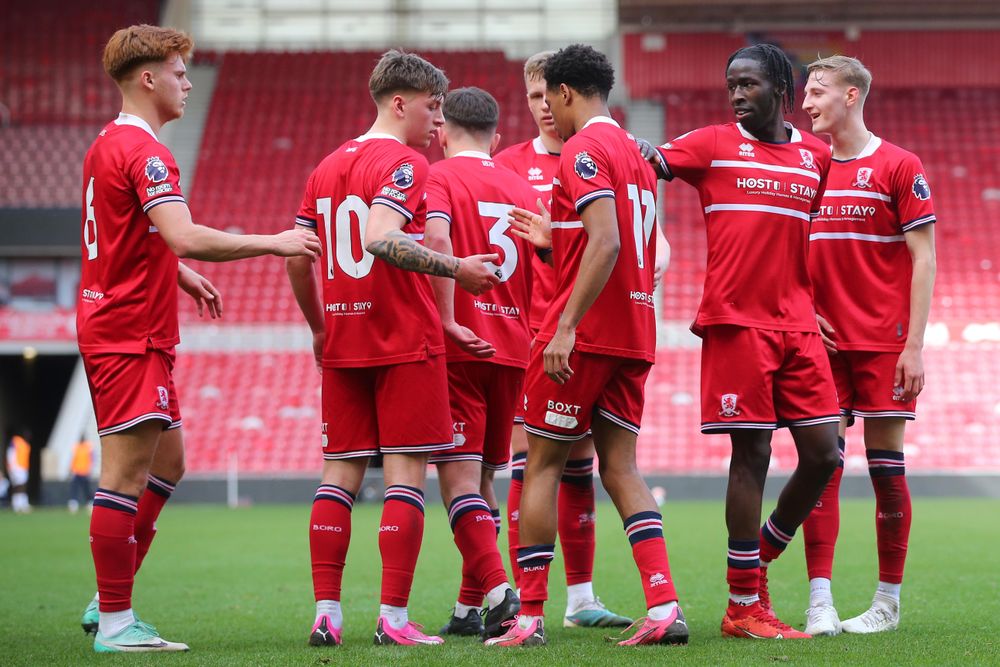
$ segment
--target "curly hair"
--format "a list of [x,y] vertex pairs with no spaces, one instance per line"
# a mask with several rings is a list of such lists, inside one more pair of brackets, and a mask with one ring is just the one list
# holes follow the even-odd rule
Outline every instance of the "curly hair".
[[615,81],[614,69],[606,56],[587,44],[573,44],[558,51],[547,59],[544,68],[544,76],[548,90],[557,90],[562,83],[586,97],[600,96],[602,100],[606,101]]
[[734,60],[741,58],[751,59],[759,63],[763,69],[766,77],[776,88],[782,91],[784,100],[782,107],[785,112],[792,112],[795,104],[795,84],[792,63],[782,49],[776,45],[765,43],[761,43],[739,49],[730,56],[726,66],[727,71]]
[[195,43],[186,33],[169,28],[143,24],[120,29],[115,32],[106,45],[103,54],[103,66],[108,75],[117,82],[122,82],[137,66],[149,63],[165,61],[175,54],[179,54],[184,61],[189,57]]

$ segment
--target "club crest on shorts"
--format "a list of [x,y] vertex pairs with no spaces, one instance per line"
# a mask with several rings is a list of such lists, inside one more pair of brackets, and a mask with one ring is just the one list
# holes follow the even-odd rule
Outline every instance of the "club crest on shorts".
[[159,409],[166,410],[169,408],[169,400],[168,391],[166,387],[162,386],[157,386],[157,391],[158,399],[156,404]]
[[414,182],[414,166],[410,163],[404,163],[395,170],[392,177],[393,182],[396,187],[402,189],[406,189],[412,186]]
[[718,414],[723,417],[733,417],[738,416],[742,413],[737,408],[737,404],[738,398],[737,394],[729,393],[721,395],[721,408]]
[[892,392],[893,394],[892,399],[893,401],[902,402],[905,400],[903,395],[904,393],[904,388],[901,386],[894,386]]
[[871,184],[871,180],[873,173],[873,168],[863,167],[858,169],[855,182],[851,185],[854,187],[863,188],[869,188]]
[[814,157],[813,153],[805,149],[799,149],[801,160],[800,166],[802,166],[808,169],[812,169],[815,168]]
[[595,177],[598,173],[598,168],[596,164],[586,151],[582,151],[576,155],[574,166],[575,173],[581,178],[585,180],[589,180]]
[[912,191],[915,197],[924,202],[930,198],[931,194],[929,186],[923,174],[916,174],[912,186]]
[[154,183],[158,183],[167,179],[169,173],[167,167],[160,157],[156,156],[151,156],[146,159],[145,173],[148,179]]

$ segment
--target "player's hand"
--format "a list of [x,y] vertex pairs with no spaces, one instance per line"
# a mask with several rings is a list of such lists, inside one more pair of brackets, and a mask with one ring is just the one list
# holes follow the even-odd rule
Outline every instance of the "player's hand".
[[551,235],[551,215],[540,198],[536,201],[540,213],[534,213],[530,211],[516,207],[509,213],[508,220],[511,224],[513,233],[521,238],[527,240],[540,249],[548,249],[552,248]]
[[322,376],[322,360],[325,343],[325,330],[317,333],[312,333],[312,343],[314,358],[317,370]]
[[198,317],[202,317],[206,305],[211,319],[222,318],[222,298],[220,293],[210,281],[180,262],[178,267],[178,286],[196,301]]
[[459,286],[474,295],[479,295],[491,289],[500,282],[499,269],[488,265],[499,261],[499,255],[494,253],[486,255],[474,255],[459,259],[459,265],[455,275],[455,279]]
[[478,358],[488,358],[496,355],[496,350],[492,344],[478,336],[468,328],[455,322],[451,322],[443,325],[444,333],[456,344],[464,351]]
[[543,353],[544,369],[549,378],[561,385],[569,381],[574,373],[569,364],[569,359],[575,345],[575,329],[564,329],[559,326]]
[[274,244],[270,253],[282,257],[305,256],[315,259],[321,255],[321,247],[319,238],[315,233],[302,229],[290,229],[271,236]]
[[905,402],[915,399],[923,389],[925,381],[925,376],[921,349],[906,347],[900,355],[897,361],[894,377],[894,388],[902,388],[901,400]]
[[829,355],[834,355],[838,353],[837,343],[831,338],[835,334],[835,330],[825,318],[818,314],[816,316],[821,339]]
[[658,252],[654,267],[653,288],[656,289],[669,265],[670,257],[669,252]]
[[636,138],[635,140],[642,158],[651,164],[658,178],[666,178],[666,174],[664,173],[662,163],[656,146],[647,140],[640,138]]

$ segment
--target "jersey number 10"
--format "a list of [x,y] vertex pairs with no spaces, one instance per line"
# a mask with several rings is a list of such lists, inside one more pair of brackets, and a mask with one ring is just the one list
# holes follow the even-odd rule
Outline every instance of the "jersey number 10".
[[[364,239],[369,213],[369,207],[363,199],[355,195],[348,195],[337,208],[335,216],[331,215],[332,199],[328,197],[317,199],[316,206],[317,213],[323,217],[327,251],[326,255],[327,279],[334,279],[334,263],[346,274],[356,279],[364,278],[369,274],[376,258],[364,248]],[[359,233],[362,244],[362,255],[359,261],[354,258],[351,224],[352,214],[357,216]]]

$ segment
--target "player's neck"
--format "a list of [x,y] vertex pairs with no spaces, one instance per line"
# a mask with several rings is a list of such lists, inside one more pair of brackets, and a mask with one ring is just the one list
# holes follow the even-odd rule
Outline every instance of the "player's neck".
[[601,117],[606,117],[610,119],[611,115],[606,103],[595,96],[595,101],[585,101],[578,112],[575,121],[575,131],[578,132],[582,130],[586,124],[594,118]]
[[398,139],[401,143],[406,144],[406,134],[402,127],[384,118],[380,115],[371,127],[366,134],[385,134],[390,135]]
[[831,132],[832,158],[840,160],[846,160],[855,158],[864,150],[871,138],[871,133],[866,127],[862,118],[849,116],[842,125]]
[[770,122],[750,132],[758,141],[769,143],[787,143],[789,140],[789,134],[785,124],[783,115],[779,114]]
[[154,134],[159,136],[160,131],[166,121],[160,119],[159,115],[151,106],[138,103],[126,97],[123,102],[121,113],[133,116],[140,118],[147,123]]
[[488,142],[484,143],[473,140],[465,140],[455,141],[449,137],[450,141],[445,152],[447,158],[455,157],[457,154],[470,152],[490,155],[490,145]]
[[540,131],[539,138],[543,146],[548,153],[557,154],[561,153],[564,142],[561,138],[552,135],[543,131]]

